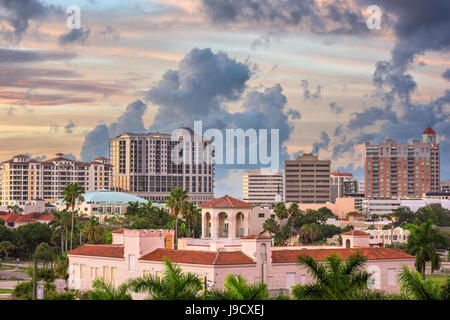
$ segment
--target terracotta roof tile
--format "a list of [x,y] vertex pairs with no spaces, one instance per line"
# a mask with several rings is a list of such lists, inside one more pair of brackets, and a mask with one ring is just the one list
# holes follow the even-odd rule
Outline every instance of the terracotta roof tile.
[[299,255],[304,254],[311,256],[315,261],[325,261],[325,257],[331,256],[335,252],[339,254],[343,259],[347,259],[354,251],[360,251],[368,260],[391,259],[414,259],[415,257],[406,253],[402,250],[397,248],[386,248],[366,247],[362,247],[357,249],[353,248],[331,249],[312,249],[290,250],[280,250],[272,251],[272,263],[291,263],[296,262]]
[[370,236],[370,234],[366,232],[359,230],[352,230],[342,234],[342,235],[346,235],[363,236]]
[[213,251],[180,250],[165,249],[160,248],[140,258],[140,260],[153,261],[162,261],[163,257],[167,257],[171,261],[178,263],[200,264],[205,265],[225,265],[248,264],[254,264],[255,262],[241,251],[234,251],[230,252],[220,251],[217,252]]
[[72,255],[95,256],[105,257],[122,258],[124,257],[124,245],[94,245],[86,244],[69,252],[68,254]]
[[429,126],[428,127],[423,133],[424,134],[436,134],[434,130]]
[[254,205],[237,199],[226,195],[224,196],[199,205],[199,207],[206,208],[252,208],[255,206]]
[[112,233],[123,234],[124,233],[124,229],[122,229],[124,228],[112,231]]
[[53,221],[55,218],[56,217],[52,214],[44,214],[46,215],[42,215],[36,220],[43,221]]
[[5,222],[24,222],[28,223],[32,222],[36,222],[36,220],[30,217],[24,215],[18,214],[7,214],[3,216],[2,217],[3,220],[4,218]]

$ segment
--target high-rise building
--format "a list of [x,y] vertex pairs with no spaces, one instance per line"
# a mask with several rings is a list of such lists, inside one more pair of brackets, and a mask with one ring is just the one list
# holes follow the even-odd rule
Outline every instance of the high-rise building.
[[111,185],[112,167],[107,158],[99,158],[92,162],[81,162],[65,158],[63,153],[58,153],[55,158],[43,161],[38,161],[24,155],[18,155],[7,161],[1,162],[1,201],[2,205],[24,205],[38,199],[48,200],[48,202],[55,201],[62,198],[62,193],[66,185],[70,183],[76,183],[83,187],[86,191],[105,190],[109,190]]
[[251,169],[243,173],[242,182],[242,195],[244,201],[254,204],[270,204],[282,201],[283,189],[283,172],[275,172],[265,169]]
[[423,133],[422,141],[418,140],[413,140],[411,144],[398,142],[393,140],[388,140],[377,145],[372,145],[366,141],[366,159],[365,163],[366,197],[370,199],[383,199],[413,197],[419,197],[428,192],[439,192],[440,188],[440,154],[439,145],[436,140],[436,134],[432,128],[428,127]]
[[443,180],[441,181],[440,182],[441,190],[439,190],[443,193],[450,193],[450,180]]
[[[334,203],[336,200],[336,198],[340,198],[345,196],[346,192],[346,188],[350,188],[349,183],[349,182],[353,182],[353,175],[350,173],[342,173],[338,171],[332,171],[330,175],[330,201]],[[349,193],[349,190],[347,190],[347,193]]]
[[[190,131],[192,143],[185,148],[190,150],[191,155],[185,152],[184,156],[190,156],[180,163],[172,159],[172,151],[181,141],[172,141],[170,134],[156,133],[124,133],[109,140],[109,153],[113,169],[113,191],[127,192],[155,202],[164,202],[171,190],[177,187],[187,191],[191,202],[198,204],[212,200],[214,191],[214,179],[213,154],[208,151],[212,141],[197,136],[199,142],[194,142],[194,132],[188,128],[182,128]],[[184,149],[179,154],[182,158]]]
[[331,160],[319,160],[318,157],[311,154],[303,154],[295,160],[285,160],[285,198],[286,202],[308,203],[323,203],[330,202],[330,176]]

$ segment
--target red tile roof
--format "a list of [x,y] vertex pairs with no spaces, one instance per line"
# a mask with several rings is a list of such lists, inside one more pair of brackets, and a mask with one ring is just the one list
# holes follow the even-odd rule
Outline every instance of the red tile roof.
[[122,229],[124,228],[112,231],[112,233],[123,234],[124,233],[124,229]]
[[365,215],[361,213],[350,213],[349,216],[364,216],[365,218]]
[[124,256],[124,245],[96,245],[86,244],[82,246],[73,250],[68,253],[70,255],[96,256],[104,257],[123,258]]
[[162,249],[160,248],[140,258],[140,260],[151,261],[162,261],[162,257],[167,257],[171,261],[178,263],[200,264],[205,265],[225,265],[248,264],[254,264],[255,262],[249,257],[240,251],[224,252],[226,251],[206,251]]
[[241,237],[241,239],[272,239],[271,237],[263,235],[257,234],[259,235],[252,234],[247,236]]
[[302,254],[308,255],[317,261],[326,261],[325,257],[329,257],[334,253],[338,253],[345,261],[354,251],[359,251],[369,260],[396,259],[415,259],[415,257],[404,252],[403,250],[396,248],[361,247],[357,249],[353,248],[331,249],[312,249],[290,250],[280,250],[272,251],[272,263],[293,263],[297,261],[297,257]]
[[52,214],[44,214],[46,215],[42,215],[36,220],[43,221],[53,221],[55,218],[56,217]]
[[429,126],[428,127],[423,133],[424,134],[436,134],[434,130]]
[[6,221],[4,222],[10,222],[8,223],[15,222],[26,222],[24,223],[36,222],[36,220],[30,217],[24,215],[18,214],[7,214],[3,216],[2,215],[2,219]]
[[254,205],[237,199],[226,195],[224,196],[199,205],[199,207],[206,208],[252,208],[255,206]]
[[369,236],[370,234],[366,232],[358,230],[352,230],[342,234],[342,235],[346,235],[363,236]]

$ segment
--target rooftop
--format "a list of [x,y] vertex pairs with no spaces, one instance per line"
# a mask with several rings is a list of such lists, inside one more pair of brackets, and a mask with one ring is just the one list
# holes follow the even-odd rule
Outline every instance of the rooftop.
[[124,245],[96,245],[86,244],[69,252],[68,254],[72,255],[95,256],[103,257],[122,258],[124,257]]
[[252,208],[255,206],[254,205],[227,195],[224,196],[199,205],[199,207],[206,208]]
[[428,126],[428,128],[422,133],[425,134],[435,134],[433,135],[437,134],[435,132],[431,127],[432,126]]
[[362,236],[369,236],[370,234],[366,232],[358,230],[353,230],[346,232],[341,235],[345,235]]
[[[83,194],[84,200],[85,198],[85,203],[119,203],[126,204],[129,202],[134,202],[147,203],[147,200],[130,194],[119,192],[110,191],[104,190],[97,191],[87,192]],[[59,205],[63,203],[63,199],[60,199],[53,204]]]

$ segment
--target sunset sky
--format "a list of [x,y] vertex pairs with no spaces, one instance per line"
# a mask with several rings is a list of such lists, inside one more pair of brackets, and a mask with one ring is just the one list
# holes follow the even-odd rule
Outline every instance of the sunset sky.
[[[333,168],[363,176],[364,141],[379,142],[389,138],[400,140],[419,139],[429,123],[437,133],[441,148],[441,180],[450,179],[450,89],[450,1],[446,0],[296,0],[134,0],[46,1],[42,0],[12,1],[0,0],[0,162],[18,154],[29,153],[33,157],[49,157],[58,152],[70,154],[83,161],[102,155],[107,156],[107,138],[124,131],[131,132],[157,131],[170,133],[177,125],[192,126],[194,120],[202,120],[207,128],[278,128],[284,149],[281,160],[293,158],[295,154],[318,152],[320,159],[331,159]],[[240,198],[242,166],[218,167],[216,179],[216,197],[227,193]],[[81,10],[81,30],[67,30],[66,7],[77,4]],[[366,24],[369,4],[381,7],[381,29],[369,30]]]

